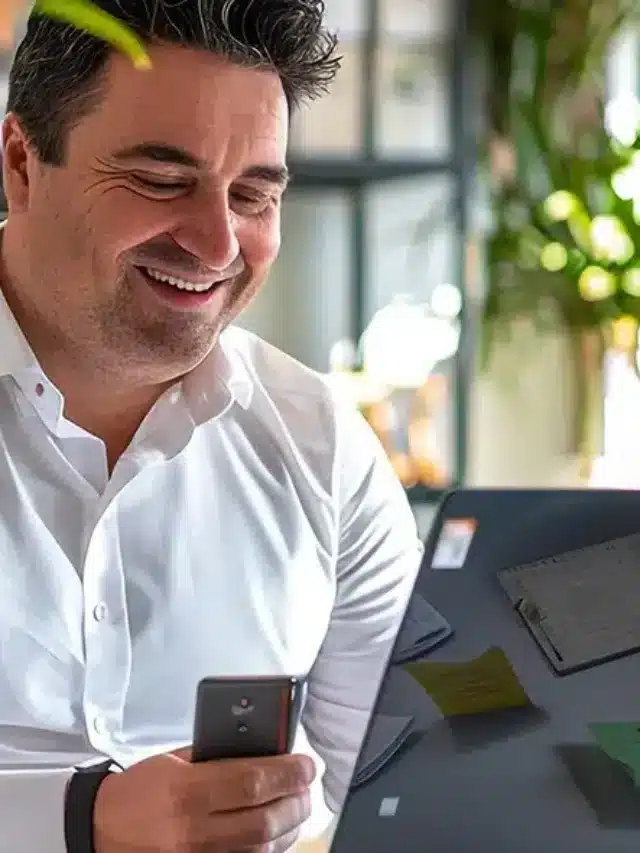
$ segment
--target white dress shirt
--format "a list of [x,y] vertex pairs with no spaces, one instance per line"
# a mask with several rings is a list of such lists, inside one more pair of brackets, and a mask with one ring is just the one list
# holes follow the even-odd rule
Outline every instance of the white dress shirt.
[[67,780],[80,762],[106,756],[125,766],[191,742],[197,681],[205,676],[308,675],[308,696],[296,748],[313,756],[320,770],[313,815],[305,828],[306,838],[321,833],[329,819],[324,802],[335,812],[342,804],[378,684],[419,565],[421,547],[407,500],[375,438],[361,417],[333,399],[327,380],[242,329],[228,328],[211,356],[159,400],[109,477],[104,443],[64,418],[64,399],[42,371],[4,300],[0,295],[0,842],[1,853],[64,853],[63,800]]

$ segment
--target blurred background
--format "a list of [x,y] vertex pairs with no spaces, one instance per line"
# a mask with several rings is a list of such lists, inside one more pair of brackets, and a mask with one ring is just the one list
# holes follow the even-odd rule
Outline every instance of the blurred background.
[[294,181],[284,209],[282,255],[266,289],[242,322],[311,367],[330,372],[339,388],[360,406],[382,440],[425,528],[442,490],[456,484],[499,486],[640,486],[638,340],[640,310],[640,103],[640,17],[637,3],[608,0],[326,0],[330,21],[340,34],[343,69],[330,96],[298,114],[293,121],[290,158]]
[[[512,486],[640,486],[638,356],[640,309],[640,148],[640,3],[616,0],[327,0],[329,23],[339,32],[344,66],[330,95],[292,118],[290,161],[294,179],[283,209],[283,250],[266,289],[240,322],[311,367],[329,373],[339,392],[361,409],[383,442],[424,530],[442,492],[453,485]],[[0,76],[6,80],[8,61],[0,64]]]

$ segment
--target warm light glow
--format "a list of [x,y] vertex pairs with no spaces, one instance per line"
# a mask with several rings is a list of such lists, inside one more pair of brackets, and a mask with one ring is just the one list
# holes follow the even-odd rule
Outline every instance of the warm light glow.
[[579,278],[578,285],[581,296],[587,301],[593,302],[605,299],[613,295],[616,289],[616,280],[613,275],[600,267],[590,266],[585,269]]
[[568,253],[566,248],[560,243],[548,243],[542,250],[540,254],[540,263],[543,268],[551,272],[556,272],[560,271],[566,267],[568,260]]
[[605,359],[604,442],[603,455],[595,464],[590,486],[605,488],[626,488],[637,489],[640,482],[637,448],[640,423],[640,384],[634,368],[629,362],[628,354],[619,352],[609,352]]
[[634,351],[637,347],[637,343],[638,323],[634,317],[627,315],[622,315],[611,323],[612,335],[612,340],[613,348],[619,352],[628,353]]
[[460,333],[458,324],[444,318],[434,316],[424,305],[416,304],[406,297],[399,296],[375,314],[361,341],[364,371],[376,382],[394,388],[408,389],[421,387],[437,364],[453,356],[458,348]]
[[328,374],[328,379],[337,398],[354,409],[375,404],[384,399],[387,392],[385,387],[377,383],[370,377],[364,373],[343,371]]
[[335,342],[330,349],[329,358],[329,368],[332,373],[336,372],[351,371],[355,368],[357,357],[357,350],[356,346],[352,340],[348,338],[344,338]]
[[576,212],[580,205],[578,199],[570,192],[564,190],[560,190],[551,194],[544,203],[544,211],[548,218],[553,221],[562,221],[566,220]]
[[443,283],[437,285],[434,289],[430,301],[433,312],[440,317],[453,318],[458,316],[462,308],[462,296],[459,289],[451,284]]

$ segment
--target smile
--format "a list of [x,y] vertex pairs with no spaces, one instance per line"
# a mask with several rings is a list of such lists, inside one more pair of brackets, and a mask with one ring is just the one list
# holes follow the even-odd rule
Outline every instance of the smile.
[[148,267],[138,267],[142,272],[150,278],[161,283],[172,286],[180,290],[192,292],[203,293],[212,289],[220,281],[195,282],[170,275]]

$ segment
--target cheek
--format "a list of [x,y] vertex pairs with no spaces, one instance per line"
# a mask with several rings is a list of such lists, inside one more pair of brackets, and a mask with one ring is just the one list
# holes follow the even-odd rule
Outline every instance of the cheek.
[[278,254],[281,242],[280,223],[280,217],[279,212],[267,218],[250,220],[237,233],[242,253],[247,264],[256,271],[266,269],[272,265]]
[[164,233],[168,233],[172,230],[175,220],[175,214],[170,205],[162,205],[128,191],[115,189],[105,195],[100,204],[95,204],[90,211],[89,220],[93,231],[105,254],[113,261],[117,261],[122,254]]

